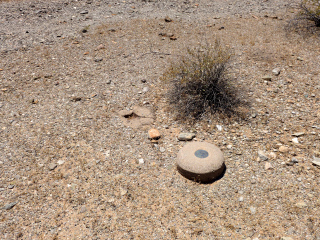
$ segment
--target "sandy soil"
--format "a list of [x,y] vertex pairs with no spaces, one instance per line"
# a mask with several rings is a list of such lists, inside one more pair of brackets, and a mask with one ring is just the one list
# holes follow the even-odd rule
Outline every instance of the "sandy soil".
[[[253,1],[220,0],[214,1],[80,1],[0,1],[0,239],[253,239],[320,239],[320,197],[319,192],[320,168],[312,163],[315,157],[320,157],[320,53],[319,34],[308,35],[286,30],[287,22],[295,17],[294,1],[265,0]],[[250,104],[243,110],[246,120],[225,119],[218,115],[191,125],[175,119],[174,112],[170,112],[166,97],[167,85],[160,80],[162,75],[171,62],[177,61],[187,48],[205,42],[213,42],[217,37],[234,52],[228,71],[231,83],[243,90],[239,95]],[[200,184],[186,179],[177,172],[175,162],[177,152],[185,143],[176,139],[180,132],[195,132],[197,137],[192,141],[205,141],[216,144],[224,153],[227,170],[222,178],[210,184]],[[135,105],[153,110],[153,124],[134,128],[124,123],[118,113],[122,110],[131,110]],[[162,135],[157,144],[148,139],[149,128],[157,128]],[[259,150],[269,159],[265,162],[258,158]],[[280,75],[276,76],[271,71],[276,68],[281,69]],[[272,76],[271,80],[263,79],[267,75]],[[215,126],[222,125],[222,132]]]

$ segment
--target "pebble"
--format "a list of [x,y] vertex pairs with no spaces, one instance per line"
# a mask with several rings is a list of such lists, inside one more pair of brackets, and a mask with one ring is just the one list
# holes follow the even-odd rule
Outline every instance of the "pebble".
[[273,169],[272,165],[268,162],[266,162],[265,166],[265,170]]
[[281,71],[280,68],[276,68],[272,70],[272,73],[276,76],[278,76],[279,75]]
[[120,186],[120,195],[122,196],[126,194],[127,193],[127,189],[121,188]]
[[8,185],[8,189],[13,189],[14,187],[14,185]]
[[297,133],[293,133],[292,136],[298,137],[303,135],[306,133],[304,132],[295,132]]
[[268,155],[273,159],[276,159],[277,156],[276,153],[272,152]]
[[165,152],[165,148],[164,147],[160,147],[160,149],[159,149],[161,153]]
[[239,199],[240,202],[243,202],[244,200],[245,199],[241,196]]
[[313,157],[312,165],[313,164],[317,166],[320,166],[320,158],[316,157]]
[[303,201],[301,201],[295,204],[295,206],[299,208],[303,208],[307,207],[307,204]]
[[60,160],[56,163],[59,165],[65,164],[64,163],[65,161],[64,160]]
[[18,202],[11,202],[13,203],[6,204],[4,207],[5,210],[9,210],[13,208]]
[[87,211],[87,208],[84,206],[82,206],[80,210],[80,213],[83,213]]
[[156,129],[150,129],[148,132],[149,139],[159,139],[161,136],[160,132]]
[[149,91],[149,88],[148,87],[144,87],[143,90],[144,94],[145,93]]
[[251,214],[255,214],[256,212],[256,208],[254,207],[250,207],[250,210]]
[[294,143],[298,144],[299,142],[298,138],[296,137],[297,138],[293,138],[292,141]]
[[263,151],[259,150],[258,152],[258,156],[261,161],[267,161],[269,159]]
[[58,165],[54,163],[50,163],[49,166],[48,166],[50,171],[54,170],[57,166]]
[[84,10],[79,13],[83,15],[85,14],[88,14],[88,10]]
[[220,125],[216,125],[216,126],[218,130],[218,131],[222,131],[222,126]]
[[285,153],[289,151],[289,148],[285,146],[280,146],[279,151],[283,153]]
[[263,80],[270,81],[272,80],[272,77],[268,75],[266,75],[262,77]]
[[191,133],[180,133],[178,136],[178,140],[183,141],[189,141],[193,139],[196,135],[197,134]]
[[293,238],[289,237],[283,237],[279,240],[293,240]]
[[138,161],[139,164],[144,164],[144,159],[142,158],[141,157]]

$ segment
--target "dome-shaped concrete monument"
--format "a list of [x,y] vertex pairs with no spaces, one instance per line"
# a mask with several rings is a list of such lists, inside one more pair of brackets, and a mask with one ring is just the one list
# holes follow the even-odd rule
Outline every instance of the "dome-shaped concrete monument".
[[177,158],[177,168],[180,173],[187,178],[196,181],[205,183],[206,182],[210,182],[222,175],[225,169],[224,159],[223,154],[219,148],[216,145],[205,142],[192,142],[186,144],[179,152]]

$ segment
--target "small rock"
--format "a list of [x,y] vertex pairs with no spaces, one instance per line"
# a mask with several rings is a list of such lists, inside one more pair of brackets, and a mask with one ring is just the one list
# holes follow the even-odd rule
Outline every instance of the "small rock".
[[293,163],[298,163],[298,160],[297,159],[293,157],[291,160]]
[[297,138],[293,138],[292,141],[294,143],[298,144],[299,142],[298,138],[296,137]]
[[297,60],[302,61],[303,61],[305,60],[301,57],[297,57]]
[[313,157],[313,159],[312,164],[318,166],[320,166],[320,158],[316,157]]
[[289,148],[285,146],[280,146],[279,151],[283,153],[285,153],[289,151]]
[[56,163],[59,165],[65,164],[64,163],[65,161],[64,160],[60,160]]
[[95,51],[102,50],[100,49],[105,49],[104,45],[102,44],[101,44],[95,48]]
[[149,91],[149,88],[148,87],[144,87],[143,90],[144,94],[145,93]]
[[276,159],[277,156],[275,152],[271,152],[269,155],[272,159]]
[[148,81],[146,79],[142,79],[141,81],[142,83],[146,83]]
[[82,99],[82,97],[73,97],[72,96],[71,101],[76,102],[83,100]]
[[255,214],[256,212],[256,208],[254,207],[250,207],[250,210],[251,214]]
[[103,61],[103,58],[98,58],[94,59],[95,62],[99,62]]
[[216,125],[216,126],[218,130],[218,131],[222,131],[222,126],[220,125]]
[[276,76],[278,76],[279,75],[281,71],[280,68],[276,68],[272,70],[272,73]]
[[87,208],[84,206],[82,206],[80,210],[80,213],[83,213],[87,211]]
[[165,22],[172,22],[173,20],[167,16],[166,18],[165,16],[165,20],[164,18]]
[[161,135],[157,129],[151,129],[148,131],[149,139],[158,139],[162,136]]
[[283,237],[279,240],[293,240],[293,238],[289,237]]
[[106,82],[106,84],[111,84],[111,80],[109,78]]
[[262,77],[263,80],[270,81],[272,80],[272,77],[268,75],[266,75]]
[[144,164],[144,159],[142,158],[141,157],[138,161],[138,163],[141,164],[139,165]]
[[57,166],[58,165],[54,163],[50,163],[48,167],[50,171],[53,171]]
[[244,199],[242,195],[239,199],[240,202],[243,202],[244,200]]
[[268,170],[273,168],[271,164],[268,162],[266,162],[265,166],[265,170]]
[[267,161],[269,159],[265,153],[263,151],[259,150],[258,153],[258,157],[259,157],[261,161]]
[[126,194],[127,193],[127,189],[121,188],[120,186],[120,195],[122,196]]
[[299,208],[303,208],[307,207],[307,204],[303,201],[301,201],[297,203],[296,204],[295,206]]
[[11,202],[13,203],[6,204],[4,207],[5,210],[9,210],[13,208],[18,202]]
[[162,153],[165,152],[165,148],[164,147],[160,147],[159,151]]
[[304,132],[295,132],[297,133],[293,133],[292,136],[298,137],[303,135],[306,133]]
[[83,15],[85,14],[88,14],[88,10],[84,10],[79,13]]
[[14,187],[14,185],[8,185],[8,189],[13,189]]
[[193,139],[196,135],[197,134],[191,133],[180,133],[178,136],[178,140],[183,141],[189,141]]

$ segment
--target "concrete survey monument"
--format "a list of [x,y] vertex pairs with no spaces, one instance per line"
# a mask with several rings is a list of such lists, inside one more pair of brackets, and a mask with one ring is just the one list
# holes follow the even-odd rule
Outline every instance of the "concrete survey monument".
[[215,145],[210,143],[204,142],[190,142],[185,145],[178,153],[177,160],[177,168],[180,173],[185,177],[192,180],[205,183],[213,181],[218,178],[222,175],[225,169],[224,159],[223,154],[219,148]]

